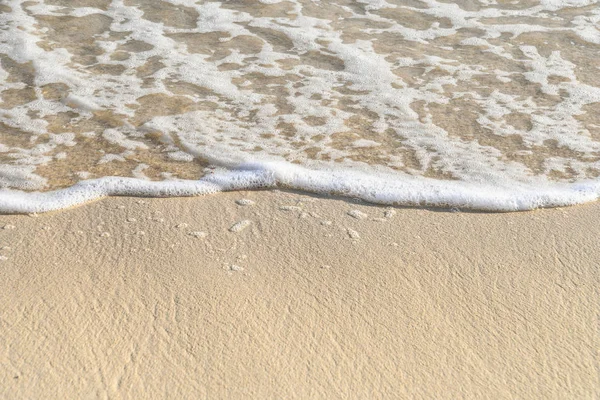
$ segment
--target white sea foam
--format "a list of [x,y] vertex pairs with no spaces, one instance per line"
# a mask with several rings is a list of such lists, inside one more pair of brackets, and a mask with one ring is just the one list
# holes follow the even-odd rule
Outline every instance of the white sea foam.
[[[491,1],[367,0],[229,2],[180,0],[88,0],[83,8],[62,0],[49,0],[38,3],[7,0],[0,8],[0,211],[29,213],[60,209],[110,195],[191,196],[229,190],[282,187],[354,197],[381,204],[441,206],[504,211],[568,205],[596,200],[600,192],[600,81],[597,77],[600,66],[600,1],[588,0],[540,0],[523,4]],[[210,167],[201,171],[197,162]]]
[[157,182],[126,178],[109,177],[81,182],[69,188],[48,192],[28,192],[5,190],[0,194],[0,211],[8,213],[20,213],[43,212],[66,208],[108,196],[122,196],[126,195],[156,197],[181,196],[194,196],[234,190],[283,187],[304,190],[316,193],[332,193],[354,198],[359,198],[377,204],[435,206],[454,207],[495,211],[520,211],[546,207],[556,207],[578,204],[597,200],[600,192],[600,183],[596,181],[579,183],[530,187],[500,186],[441,181],[433,179],[411,178],[400,180],[395,176],[382,177],[356,172],[337,172],[315,171],[292,165],[268,164],[261,168],[255,165],[252,170],[217,174],[194,181],[169,181]]

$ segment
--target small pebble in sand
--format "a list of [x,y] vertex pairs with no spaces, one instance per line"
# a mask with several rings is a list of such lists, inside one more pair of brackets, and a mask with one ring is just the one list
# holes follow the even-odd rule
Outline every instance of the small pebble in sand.
[[324,220],[320,222],[321,225],[326,226],[330,226],[332,225],[332,221],[326,220]]
[[35,213],[31,213],[27,215],[30,217],[37,218],[39,215],[38,214],[34,212]]
[[137,221],[136,218],[127,218],[127,220],[125,221],[132,223]]
[[229,266],[229,270],[232,271],[239,272],[244,270],[244,268],[240,266],[233,264]]
[[348,228],[347,231],[348,236],[352,239],[359,239],[360,237],[359,233],[356,231],[352,229]]
[[386,209],[384,212],[384,217],[387,218],[391,218],[396,214],[396,210],[392,209]]
[[42,226],[42,230],[48,230],[52,229],[48,226],[44,226],[43,228]]
[[278,209],[282,211],[288,211],[286,212],[293,211],[301,211],[301,208],[297,206],[282,206]]
[[249,199],[239,199],[235,201],[236,204],[242,206],[250,206],[255,204],[255,202]]
[[184,228],[188,227],[188,224],[186,223],[179,223],[181,224],[177,224],[176,227],[177,228]]
[[8,259],[8,257],[1,255],[0,256],[0,261],[4,261]]
[[115,208],[117,209],[123,209],[127,208],[123,205],[120,205]]
[[368,217],[368,216],[366,213],[362,212],[359,210],[353,209],[355,210],[348,211],[347,214],[352,217],[356,219],[364,219]]
[[3,229],[6,230],[11,230],[17,228],[13,225],[9,224],[5,225],[4,225]]
[[394,242],[390,243],[390,246],[394,247],[398,247],[400,245],[398,244],[399,243]]
[[231,226],[229,229],[230,232],[236,233],[240,232],[248,227],[252,224],[252,221],[248,220],[243,220],[241,221],[240,221]]
[[188,232],[188,235],[199,239],[207,237],[207,233],[202,231],[191,231],[193,232]]
[[136,203],[139,204],[145,204],[147,203],[143,200],[137,200]]
[[103,232],[98,236],[103,237],[110,237],[110,233],[108,232]]
[[332,267],[329,265],[323,265],[322,264],[321,269],[329,269]]

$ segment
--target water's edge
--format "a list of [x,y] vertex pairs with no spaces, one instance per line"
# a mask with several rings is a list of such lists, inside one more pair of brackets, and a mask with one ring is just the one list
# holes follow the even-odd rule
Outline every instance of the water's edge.
[[360,199],[371,203],[384,205],[456,208],[477,211],[510,212],[575,205],[598,200],[600,192],[600,181],[591,181],[568,184],[549,184],[542,187],[520,186],[504,187],[488,185],[479,185],[463,182],[385,175],[376,176],[350,170],[324,171],[313,170],[287,163],[268,163],[245,164],[232,171],[220,171],[198,180],[151,181],[125,177],[105,177],[97,179],[82,181],[68,188],[46,192],[28,192],[6,189],[0,191],[0,213],[10,214],[47,212],[68,208],[109,196],[178,197],[197,196],[220,192],[242,190],[283,188],[321,194],[327,194]]

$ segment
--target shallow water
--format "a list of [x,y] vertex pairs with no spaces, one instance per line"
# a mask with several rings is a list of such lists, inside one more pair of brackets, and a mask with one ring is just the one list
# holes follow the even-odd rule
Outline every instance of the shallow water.
[[[493,209],[524,209],[589,201],[598,198],[600,158],[600,1],[586,0],[495,1],[375,0],[294,1],[92,0],[12,1],[0,4],[0,208],[5,211],[55,208],[106,194],[195,194],[232,188],[282,185],[308,190],[346,194],[385,203],[454,205]],[[62,201],[56,204],[57,191],[45,197],[28,196],[14,190],[46,192],[97,179],[60,193]],[[132,177],[140,180],[105,180],[109,176]],[[149,184],[147,179],[167,184]]]

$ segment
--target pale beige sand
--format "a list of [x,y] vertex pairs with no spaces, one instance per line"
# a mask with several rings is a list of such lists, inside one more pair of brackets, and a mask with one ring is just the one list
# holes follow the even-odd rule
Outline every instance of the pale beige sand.
[[[37,216],[0,216],[0,246],[3,259],[0,263],[0,397],[13,399],[120,398],[144,399],[255,398],[477,398],[588,399],[600,397],[599,358],[600,204],[516,214],[453,213],[404,208],[384,221],[384,208],[282,192],[245,192],[184,199],[112,198],[67,211]],[[253,223],[234,234],[228,228],[243,219]],[[356,219],[345,213],[356,208],[368,216]],[[238,206],[235,199],[254,199],[254,206]]]

